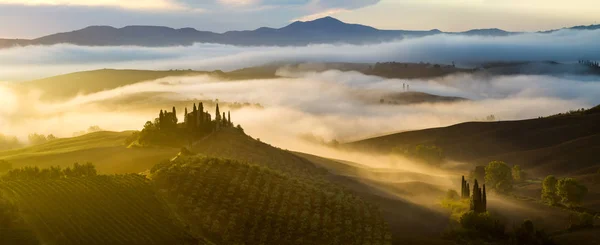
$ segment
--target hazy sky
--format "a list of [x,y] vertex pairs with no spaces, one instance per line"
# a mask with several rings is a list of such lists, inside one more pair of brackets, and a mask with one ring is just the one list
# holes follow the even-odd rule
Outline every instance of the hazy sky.
[[110,25],[118,27],[129,25],[158,25],[174,27],[189,27],[220,32],[229,30],[254,29],[262,26],[282,27],[295,20],[307,20],[329,15],[348,22],[365,24],[384,29],[439,29],[447,31],[458,31],[470,29],[495,27],[515,31],[528,31],[560,28],[565,26],[596,24],[600,18],[600,3],[596,0],[397,0],[0,0],[0,37],[9,38],[31,38],[62,31],[68,31],[92,25]]

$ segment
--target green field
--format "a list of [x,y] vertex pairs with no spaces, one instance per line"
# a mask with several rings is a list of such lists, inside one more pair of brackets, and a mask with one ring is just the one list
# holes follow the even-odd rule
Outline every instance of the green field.
[[41,244],[167,244],[197,244],[196,239],[186,232],[182,225],[161,198],[157,196],[154,190],[144,177],[139,175],[125,175],[123,176],[97,176],[81,178],[44,179],[26,180],[8,180],[0,181],[0,190],[4,197],[15,203],[28,226],[33,230]]
[[0,159],[10,162],[14,168],[29,166],[47,167],[52,166],[69,166],[76,162],[83,163],[90,162],[94,164],[100,173],[114,174],[127,173],[136,173],[145,171],[161,161],[175,156],[179,149],[165,147],[145,148],[127,148],[124,141],[133,133],[129,130],[124,132],[98,132],[71,138],[58,139],[42,144],[14,150],[0,152]]

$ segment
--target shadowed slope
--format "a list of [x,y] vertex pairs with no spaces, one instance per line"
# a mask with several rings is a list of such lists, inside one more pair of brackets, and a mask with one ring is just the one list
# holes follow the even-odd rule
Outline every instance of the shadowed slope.
[[513,164],[518,164],[538,175],[557,174],[561,175],[570,174],[580,174],[596,171],[600,164],[600,157],[597,153],[600,149],[600,116],[597,107],[582,114],[576,115],[569,115],[518,121],[486,122],[475,122],[465,123],[443,128],[437,128],[406,132],[364,140],[346,144],[351,149],[371,150],[382,152],[390,152],[394,147],[405,148],[413,148],[418,144],[436,145],[442,148],[447,157],[453,160],[468,162],[475,164],[486,164],[492,160],[500,160]]

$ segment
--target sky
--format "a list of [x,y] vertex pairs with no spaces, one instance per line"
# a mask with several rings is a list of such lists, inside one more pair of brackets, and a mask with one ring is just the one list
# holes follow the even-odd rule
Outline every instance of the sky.
[[270,27],[282,27],[296,20],[309,20],[326,16],[332,16],[346,22],[363,24],[382,29],[391,29],[461,31],[479,28],[500,28],[512,31],[533,31],[553,29],[577,25],[597,24],[600,19],[600,4],[595,0],[573,0],[569,1],[557,0],[0,0],[0,38],[33,38],[55,33],[79,29],[92,25],[108,25],[118,27],[130,25],[157,25],[178,28],[189,27],[218,32],[254,29],[265,26]]

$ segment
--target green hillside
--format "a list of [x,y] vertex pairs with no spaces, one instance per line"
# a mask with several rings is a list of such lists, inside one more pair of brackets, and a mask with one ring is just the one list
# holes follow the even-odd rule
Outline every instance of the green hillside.
[[289,175],[260,166],[215,158],[201,157],[180,157],[174,161],[161,164],[152,169],[152,176],[159,188],[164,189],[170,198],[175,202],[179,212],[189,223],[197,234],[202,234],[224,244],[389,244],[391,237],[386,224],[377,208],[351,193],[341,188],[335,188]]
[[51,100],[57,100],[69,98],[81,94],[87,94],[115,88],[145,81],[149,81],[172,76],[183,76],[208,74],[208,72],[189,71],[185,70],[167,71],[135,70],[125,70],[103,69],[102,70],[86,71],[67,74],[36,80],[21,83],[28,89],[35,89],[43,91],[42,99]]
[[0,181],[0,190],[4,197],[15,203],[27,225],[31,228],[43,244],[177,244],[197,244],[196,240],[183,229],[183,227],[171,213],[167,206],[156,194],[151,186],[142,175],[125,175],[123,176],[99,176],[76,178],[9,180]]
[[58,139],[42,144],[8,151],[0,152],[0,159],[8,161],[16,168],[26,166],[50,167],[51,166],[68,166],[76,162],[82,163],[91,162],[96,165],[97,169],[102,173],[114,174],[127,173],[135,173],[142,172],[150,168],[162,160],[171,158],[177,153],[179,149],[165,147],[147,148],[126,148],[125,141],[132,133],[130,130],[125,132],[98,132],[71,138]]
[[343,187],[368,202],[378,206],[383,214],[384,218],[391,228],[393,243],[400,243],[416,236],[420,239],[425,236],[438,236],[446,227],[448,223],[447,215],[404,199],[381,190],[378,186],[373,186],[371,181],[357,178],[355,165],[308,155],[295,153],[277,148],[254,139],[236,130],[228,130],[224,129],[214,133],[195,143],[192,148],[192,152],[212,157],[232,159],[240,162],[249,163],[284,173],[307,182],[318,182],[336,188]]

